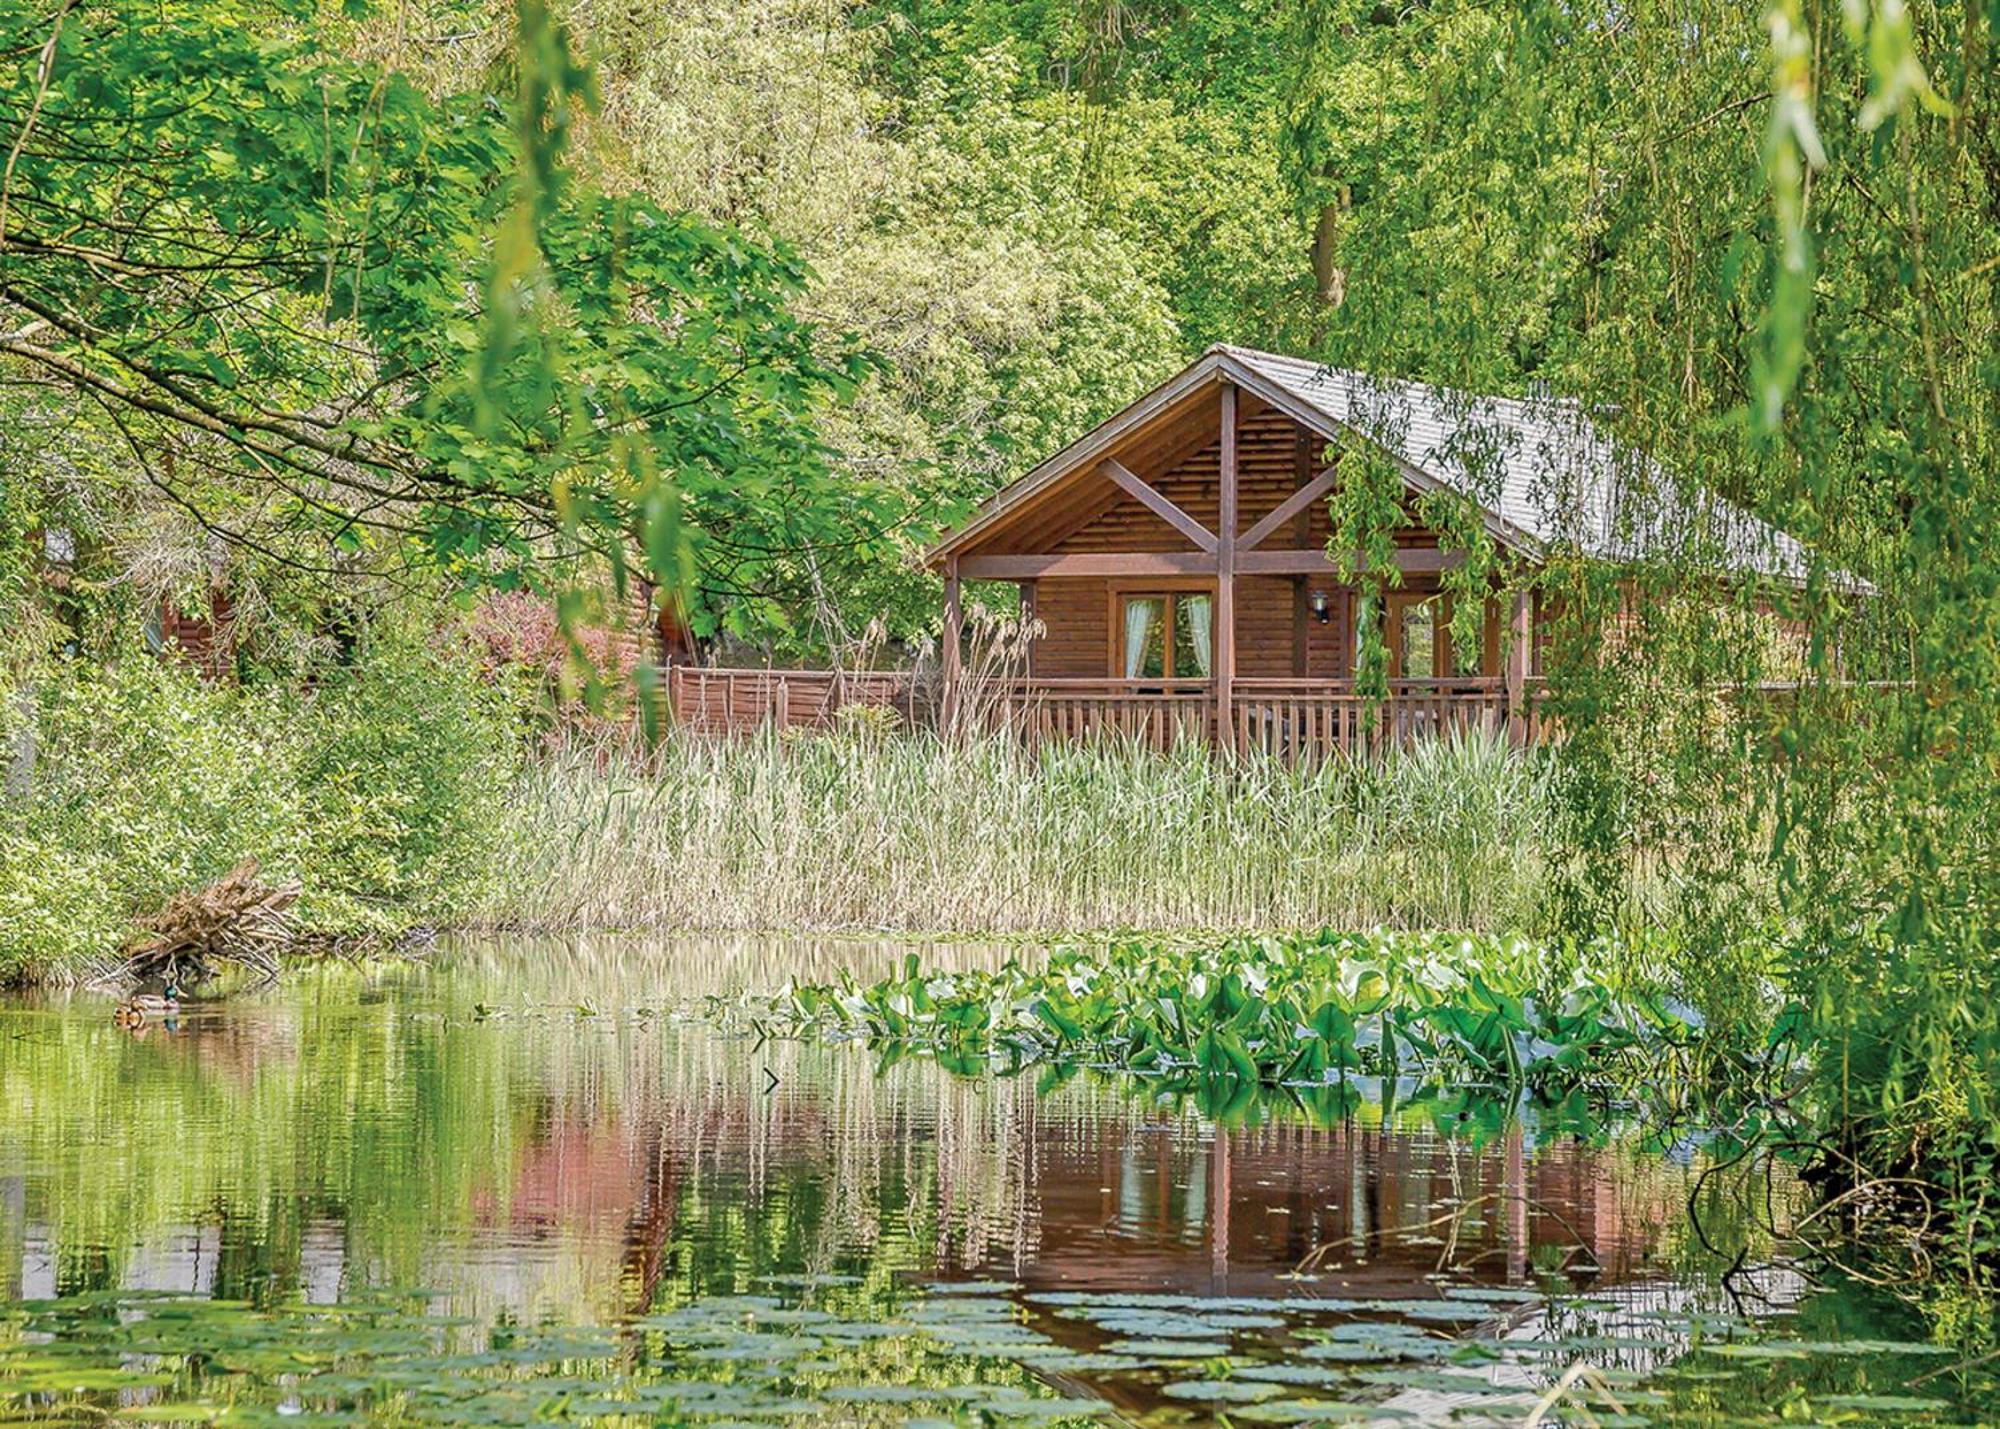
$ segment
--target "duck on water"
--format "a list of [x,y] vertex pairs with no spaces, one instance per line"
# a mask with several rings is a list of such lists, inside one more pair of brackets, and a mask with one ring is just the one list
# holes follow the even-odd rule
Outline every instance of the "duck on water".
[[114,1022],[123,1029],[134,1030],[143,1027],[154,1017],[169,1018],[176,1014],[180,1007],[180,991],[176,982],[169,981],[160,993],[137,994],[119,1003],[114,1010]]

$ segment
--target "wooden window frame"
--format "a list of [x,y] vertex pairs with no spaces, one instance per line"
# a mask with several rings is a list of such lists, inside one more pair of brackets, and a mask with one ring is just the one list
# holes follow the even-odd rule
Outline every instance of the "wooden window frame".
[[[1174,601],[1183,596],[1204,594],[1216,602],[1216,581],[1196,578],[1164,578],[1135,582],[1113,583],[1108,586],[1106,667],[1109,678],[1124,680],[1124,606],[1130,599],[1159,599],[1166,602],[1163,649],[1166,673],[1161,676],[1140,678],[1180,684],[1213,680],[1213,675],[1180,675],[1172,672],[1174,638]],[[1214,637],[1211,633],[1211,661],[1214,655]]]
[[[1413,604],[1435,602],[1434,649],[1445,668],[1428,679],[1502,678],[1504,671],[1500,606],[1491,596],[1483,601],[1481,642],[1476,658],[1469,662],[1462,659],[1449,630],[1459,593],[1434,587],[1388,591],[1377,611],[1390,659],[1391,678],[1419,678],[1404,674],[1400,612]],[[1358,651],[1358,631],[1349,627]]]

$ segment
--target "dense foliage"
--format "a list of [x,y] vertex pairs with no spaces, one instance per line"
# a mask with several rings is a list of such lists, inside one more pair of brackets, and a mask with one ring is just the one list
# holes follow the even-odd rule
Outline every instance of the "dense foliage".
[[643,199],[574,183],[564,147],[590,96],[559,25],[533,4],[521,9],[508,68],[454,93],[427,95],[398,70],[342,52],[330,17],[306,2],[44,5],[18,0],[0,8],[0,146],[8,154],[0,197],[0,351],[13,382],[9,418],[60,436],[22,445],[23,510],[10,511],[9,545],[44,527],[117,539],[135,507],[162,507],[206,536],[303,575],[436,566],[453,582],[568,587],[584,552],[620,568],[634,560],[672,589],[697,567],[754,593],[778,552],[880,521],[863,482],[831,482],[813,417],[863,372],[862,360],[792,311],[808,274],[791,253]]
[[257,858],[270,881],[300,883],[299,917],[306,930],[331,936],[377,936],[464,913],[489,886],[507,789],[519,756],[518,705],[477,677],[461,649],[431,650],[385,633],[349,673],[309,695],[213,684],[177,663],[131,658],[113,676],[76,668],[39,686],[34,704],[14,711],[8,732],[18,751],[14,792],[0,804],[0,980],[43,977],[110,964],[142,916],[177,892],[216,879],[244,858]]
[[[2000,1051],[1993,788],[2000,716],[1994,705],[1997,326],[1993,237],[2000,199],[1989,10],[1969,5],[1779,6],[1760,16],[1736,7],[1531,8],[1509,18],[1456,7],[1413,12],[1373,35],[1378,59],[1411,74],[1421,160],[1391,174],[1363,160],[1371,194],[1344,217],[1349,286],[1333,342],[1355,364],[1506,386],[1529,374],[1589,400],[1627,441],[1673,471],[1765,517],[1806,542],[1796,585],[1739,583],[1733,610],[1702,593],[1741,565],[1741,549],[1678,532],[1628,569],[1559,561],[1543,579],[1578,610],[1625,611],[1626,620],[1581,626],[1553,670],[1554,695],[1570,722],[1581,877],[1570,893],[1580,923],[1602,920],[1633,856],[1670,851],[1686,920],[1718,936],[1772,918],[1790,949],[1789,986],[1814,1015],[1831,1162],[1853,1181],[1929,1168],[1967,1211],[1995,1163]],[[1755,631],[1765,611],[1799,622],[1807,638],[1792,668]],[[1660,496],[1659,478],[1643,467],[1624,474],[1641,499]],[[1980,1210],[1965,1248],[1987,1254],[1994,1226]],[[1729,692],[1775,679],[1802,683],[1762,699]]]

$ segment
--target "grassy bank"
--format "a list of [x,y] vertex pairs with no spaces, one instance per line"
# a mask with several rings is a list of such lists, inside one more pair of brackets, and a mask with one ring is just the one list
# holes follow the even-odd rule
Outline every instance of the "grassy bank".
[[512,802],[513,829],[484,917],[544,929],[883,929],[937,932],[1050,933],[1123,928],[1194,929],[1392,925],[1502,931],[1534,929],[1543,917],[1555,805],[1553,765],[1484,740],[1427,743],[1379,764],[1338,763],[1302,770],[1260,760],[1234,766],[1194,749],[1167,756],[1113,743],[1027,751],[1002,738],[954,745],[926,735],[851,734],[722,743],[671,737],[643,761],[597,747],[546,758],[525,773]]
[[496,925],[553,931],[884,930],[968,935],[1379,926],[1532,933],[1545,924],[1558,814],[1556,763],[1480,739],[1426,743],[1376,764],[1336,762],[1312,770],[1104,743],[1030,752],[1003,738],[952,743],[924,733],[855,728],[823,735],[717,742],[672,734],[650,751],[624,735],[551,741],[527,705],[477,677],[463,658],[419,644],[387,644],[310,689],[206,682],[181,665],[146,658],[49,672],[6,702],[12,774],[0,813],[0,978],[16,982],[71,977],[109,964],[148,910],[254,856],[270,881],[299,883],[302,930],[326,938],[390,937],[410,926]]

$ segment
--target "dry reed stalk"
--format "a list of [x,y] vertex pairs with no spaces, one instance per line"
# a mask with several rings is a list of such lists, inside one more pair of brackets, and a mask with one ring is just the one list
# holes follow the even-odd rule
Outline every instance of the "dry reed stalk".
[[497,870],[486,918],[545,929],[816,930],[1055,934],[1101,930],[1417,926],[1533,932],[1549,903],[1545,851],[1554,802],[1546,762],[1471,741],[1387,760],[1299,769],[1264,760],[1217,761],[1195,747],[1163,754],[1113,740],[1028,750],[1007,734],[904,732],[858,726],[823,734],[761,735],[717,740],[674,734],[636,761],[574,748],[529,770],[513,799],[518,834]]

